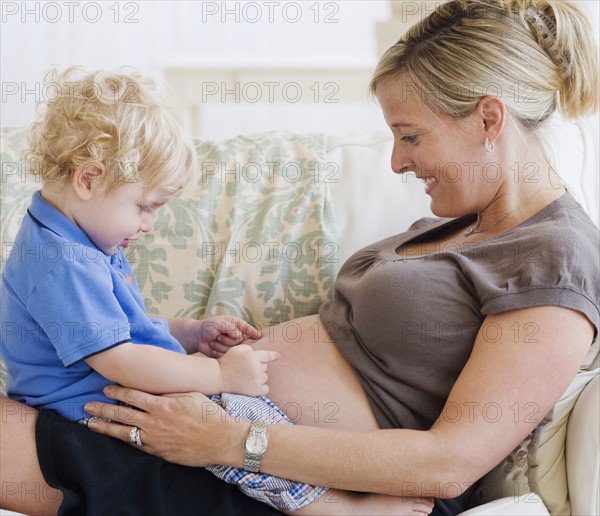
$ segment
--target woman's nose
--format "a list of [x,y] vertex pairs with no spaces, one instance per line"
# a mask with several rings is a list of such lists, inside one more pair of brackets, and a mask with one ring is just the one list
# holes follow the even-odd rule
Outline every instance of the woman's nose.
[[406,153],[401,151],[395,146],[392,152],[391,161],[391,167],[393,172],[397,174],[402,174],[411,171],[415,170],[414,163]]

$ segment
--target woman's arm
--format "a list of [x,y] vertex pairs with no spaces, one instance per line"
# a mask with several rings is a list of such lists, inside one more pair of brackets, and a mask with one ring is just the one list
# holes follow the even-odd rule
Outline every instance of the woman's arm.
[[[395,494],[414,494],[443,495],[451,484],[466,488],[490,470],[512,451],[540,422],[564,392],[580,366],[593,339],[594,329],[588,320],[578,312],[556,307],[539,307],[504,313],[488,317],[479,331],[472,354],[452,390],[440,417],[429,431],[387,430],[365,435],[346,434],[333,437],[320,433],[313,438],[304,433],[300,439],[291,435],[299,430],[272,429],[274,447],[267,451],[263,459],[265,471],[282,476],[292,475],[305,479],[310,472],[317,476],[313,482],[334,481],[341,489],[357,489]],[[320,456],[327,459],[318,461],[317,468],[312,463]],[[535,416],[527,407],[535,406]],[[461,408],[461,416],[457,417],[457,408]]]
[[[472,354],[452,390],[440,417],[429,431],[389,430],[363,435],[348,433],[332,436],[326,433],[305,431],[298,437],[299,429],[270,428],[273,446],[263,458],[265,472],[306,480],[309,474],[314,482],[333,481],[341,489],[356,489],[394,494],[444,495],[452,484],[464,489],[488,472],[514,449],[542,420],[566,389],[580,366],[593,339],[594,329],[585,316],[578,312],[556,307],[535,307],[487,317],[478,334]],[[461,409],[461,416],[457,418],[457,408]]]
[[[500,462],[539,423],[565,390],[580,366],[592,341],[594,330],[588,319],[578,312],[556,307],[538,307],[489,316],[479,331],[472,354],[457,381],[437,422],[427,431],[401,430],[379,430],[367,432],[342,431],[300,426],[276,425],[269,426],[269,444],[261,463],[261,471],[303,482],[331,485],[342,489],[402,495],[455,496]],[[201,395],[191,394],[160,398],[112,386],[109,395],[147,411],[122,416],[122,422],[141,427],[145,450],[171,461],[197,466],[216,463],[241,467],[243,462],[242,442],[248,431],[249,423],[229,418]],[[96,421],[92,429],[129,441],[129,428]],[[106,406],[93,404],[93,415],[105,415]],[[108,416],[119,420],[119,413]]]

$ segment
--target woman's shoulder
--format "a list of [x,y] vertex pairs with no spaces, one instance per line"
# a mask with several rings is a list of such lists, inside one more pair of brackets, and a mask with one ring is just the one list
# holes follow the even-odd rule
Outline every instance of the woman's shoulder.
[[600,256],[600,234],[599,230],[580,203],[568,192],[536,214],[527,221],[516,228],[503,240],[518,242],[529,243],[529,247],[535,246],[546,258],[562,256],[571,263],[576,259],[589,261],[588,265],[598,267],[598,260]]
[[565,195],[536,214],[529,220],[481,247],[473,264],[465,266],[482,301],[482,313],[490,313],[530,306],[557,305],[581,311],[597,326],[600,312],[600,252],[598,229],[575,199],[569,195]]

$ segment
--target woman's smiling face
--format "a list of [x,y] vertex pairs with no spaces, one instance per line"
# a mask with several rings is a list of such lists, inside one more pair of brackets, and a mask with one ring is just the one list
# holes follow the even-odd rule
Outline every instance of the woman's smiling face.
[[[477,110],[463,118],[453,118],[434,113],[423,103],[419,91],[396,75],[382,81],[377,87],[376,93],[386,121],[394,136],[394,144],[391,159],[392,170],[396,173],[414,172],[425,184],[425,191],[431,198],[431,210],[436,216],[455,217],[481,211],[499,186],[500,176],[497,170],[491,171],[490,154],[485,152],[485,125]],[[485,167],[489,174],[483,173]]]

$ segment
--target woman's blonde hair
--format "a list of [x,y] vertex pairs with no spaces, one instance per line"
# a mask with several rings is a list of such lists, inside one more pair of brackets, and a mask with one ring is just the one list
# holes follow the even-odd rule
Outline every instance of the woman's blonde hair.
[[570,2],[555,0],[452,0],[438,6],[431,14],[408,30],[380,59],[370,84],[373,95],[382,81],[393,76],[401,77],[402,83],[415,88],[426,105],[436,113],[459,117],[471,114],[483,96],[492,95],[502,99],[510,115],[526,128],[535,129],[558,108],[566,119],[594,113],[598,110],[598,66],[597,47],[586,15]]
[[107,192],[124,183],[143,182],[147,192],[159,188],[174,196],[182,192],[195,178],[197,165],[193,145],[186,133],[168,97],[159,91],[151,78],[136,71],[115,73],[104,71],[89,72],[80,67],[71,67],[60,74],[55,68],[46,75],[44,89],[47,99],[38,105],[39,119],[31,125],[25,158],[28,168],[40,174],[44,183],[67,180],[79,165],[102,164],[107,172],[105,187]]

